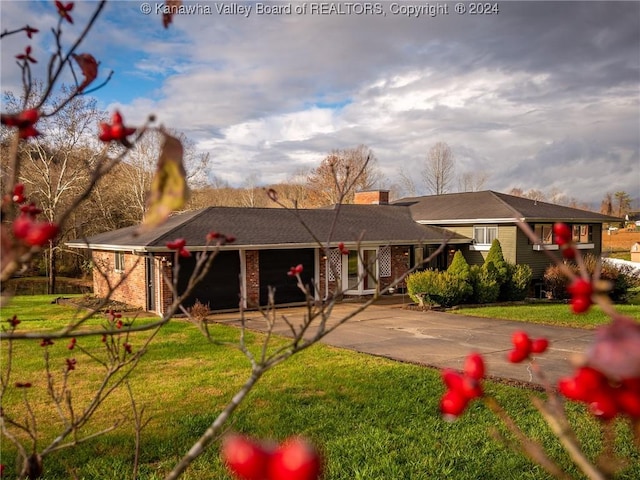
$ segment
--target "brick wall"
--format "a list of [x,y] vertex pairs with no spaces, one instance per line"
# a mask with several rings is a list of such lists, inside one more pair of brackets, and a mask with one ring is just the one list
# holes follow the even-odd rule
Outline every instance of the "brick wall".
[[173,301],[173,294],[170,285],[173,280],[173,267],[170,261],[161,261],[161,257],[155,257],[154,260],[157,274],[155,281],[157,298],[160,299],[161,312],[158,313],[164,314],[167,310]]
[[246,279],[246,296],[247,306],[250,307],[255,306],[259,304],[260,296],[259,269],[259,251],[245,251]]
[[[124,270],[120,272],[115,271],[115,259],[116,253],[111,251],[92,251],[92,258],[97,268],[93,268],[94,295],[104,298],[109,295],[110,290],[115,288],[111,295],[111,299],[144,309],[146,308],[146,294],[145,261],[144,257],[128,253],[124,253]],[[125,276],[126,280],[122,281]]]
[[[391,276],[380,278],[380,288],[381,290],[388,287],[393,281],[406,273],[410,269],[409,262],[410,264],[410,259],[409,255],[410,247],[406,246],[391,246]],[[407,283],[403,280],[394,288],[405,288]]]

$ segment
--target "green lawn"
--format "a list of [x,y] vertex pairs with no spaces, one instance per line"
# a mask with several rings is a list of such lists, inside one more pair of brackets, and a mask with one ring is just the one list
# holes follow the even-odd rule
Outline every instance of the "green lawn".
[[[569,305],[560,303],[533,303],[524,305],[490,306],[468,308],[461,308],[449,311],[452,313],[472,316],[496,318],[533,323],[591,329],[606,323],[610,320],[598,306],[594,306],[586,313],[578,315],[572,313]],[[625,305],[616,305],[617,311],[633,318],[640,320],[640,305]]]
[[[279,440],[295,434],[305,434],[321,447],[327,459],[326,480],[485,479],[543,479],[548,477],[540,468],[491,438],[488,432],[500,424],[482,403],[475,403],[460,420],[447,424],[438,413],[438,404],[443,388],[437,371],[321,345],[317,345],[268,373],[230,421],[229,428],[249,434]],[[138,403],[153,418],[143,433],[140,479],[160,479],[208,426],[248,375],[248,361],[234,348],[210,344],[190,323],[174,320],[161,331],[131,380]],[[133,453],[133,429],[128,425],[74,449],[57,453],[45,459],[46,479],[81,479],[130,478]],[[42,435],[50,440],[56,433],[59,424],[53,408],[42,400],[46,388],[41,348],[35,340],[15,344],[14,375],[10,382],[29,381],[35,385],[28,392]],[[526,432],[538,439],[564,468],[574,473],[569,460],[528,401],[531,391],[488,382],[485,390],[498,398]],[[3,320],[16,313],[28,324],[49,328],[66,323],[74,309],[50,304],[50,297],[17,298],[1,312]],[[50,347],[51,363],[60,367],[73,355],[77,360],[77,369],[71,373],[72,391],[79,411],[99,378],[97,365],[76,350],[69,351],[61,340]],[[596,423],[578,406],[570,406],[571,419],[588,454],[594,457],[601,445]],[[229,479],[219,461],[216,443],[192,465],[184,479]],[[109,425],[117,416],[130,414],[125,392],[119,392],[106,402],[88,433]],[[640,478],[640,455],[632,446],[628,427],[621,421],[617,451],[633,462],[621,479]],[[7,413],[20,417],[25,413],[19,391],[11,387],[2,403]],[[235,342],[240,332],[232,327],[216,325],[210,330],[216,339]],[[2,463],[12,466],[15,453],[10,443],[2,439]],[[99,356],[102,346],[99,338],[77,340],[79,344]],[[130,339],[134,349],[140,346],[147,334],[137,334]],[[248,343],[257,350],[261,335],[249,333]],[[6,366],[6,347],[2,347],[2,366]]]

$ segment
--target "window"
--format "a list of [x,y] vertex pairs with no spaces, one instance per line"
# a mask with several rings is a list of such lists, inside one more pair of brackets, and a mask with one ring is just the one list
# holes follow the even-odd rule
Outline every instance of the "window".
[[474,239],[476,244],[483,245],[489,245],[497,238],[498,228],[497,226],[474,226]]
[[125,257],[124,252],[115,252],[115,261],[114,259],[115,268],[114,268],[116,272],[124,272],[125,268]]
[[535,224],[534,231],[537,237],[540,239],[542,244],[549,245],[554,243],[553,235],[553,231],[552,224]]
[[592,235],[592,225],[573,225],[573,241],[577,243],[592,243],[593,240]]

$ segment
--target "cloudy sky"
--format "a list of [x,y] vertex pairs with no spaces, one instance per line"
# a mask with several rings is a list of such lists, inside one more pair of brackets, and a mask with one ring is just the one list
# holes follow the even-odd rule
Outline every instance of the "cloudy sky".
[[[344,15],[349,5],[334,3],[334,14],[309,13],[319,2],[291,2],[292,14],[275,15],[258,14],[256,2],[202,2],[190,4],[198,14],[177,16],[168,31],[161,27],[160,2],[150,1],[151,13],[144,15],[142,2],[119,1],[108,4],[101,19],[79,50],[91,53],[101,62],[101,72],[115,71],[112,82],[94,94],[105,109],[120,108],[126,118],[137,123],[153,112],[163,124],[181,130],[196,142],[198,150],[211,153],[209,173],[239,186],[252,175],[265,184],[283,181],[301,168],[314,168],[330,150],[366,144],[374,151],[387,188],[398,182],[400,172],[419,178],[428,149],[438,141],[447,142],[455,153],[457,173],[484,171],[489,177],[485,187],[504,192],[514,187],[558,192],[598,205],[605,192],[623,190],[640,199],[640,2],[592,1],[550,2],[499,1],[491,14],[471,15],[468,1],[466,14],[456,14],[454,2],[429,2],[437,15],[408,16],[402,13],[426,2],[351,2],[353,13]],[[57,19],[51,2],[1,1],[2,31],[27,23],[42,30],[31,42],[40,67],[52,49],[51,27]],[[2,90],[17,89],[20,76],[13,57],[29,42],[23,33],[2,40]],[[68,44],[95,7],[95,2],[78,2],[73,11],[74,26],[64,31],[63,44]],[[221,6],[251,8],[249,15],[218,13]],[[356,14],[373,4],[374,14]]]

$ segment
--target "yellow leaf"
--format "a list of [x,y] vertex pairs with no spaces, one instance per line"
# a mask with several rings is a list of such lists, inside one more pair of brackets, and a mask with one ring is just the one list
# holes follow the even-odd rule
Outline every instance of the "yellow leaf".
[[178,139],[163,132],[164,142],[159,156],[157,168],[151,186],[147,201],[145,217],[137,232],[139,234],[154,228],[164,223],[171,213],[184,207],[188,194],[185,170],[183,164],[183,148],[181,143]]

